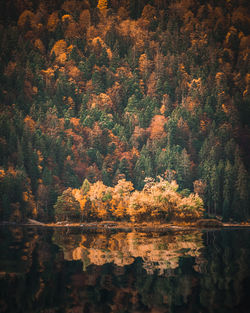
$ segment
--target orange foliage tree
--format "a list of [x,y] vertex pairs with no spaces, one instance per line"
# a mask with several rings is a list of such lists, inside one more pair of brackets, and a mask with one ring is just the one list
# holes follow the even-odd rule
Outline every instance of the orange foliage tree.
[[155,115],[153,118],[149,127],[150,137],[150,139],[155,140],[163,138],[165,135],[166,137],[166,133],[164,129],[164,125],[166,124],[167,120],[163,115]]

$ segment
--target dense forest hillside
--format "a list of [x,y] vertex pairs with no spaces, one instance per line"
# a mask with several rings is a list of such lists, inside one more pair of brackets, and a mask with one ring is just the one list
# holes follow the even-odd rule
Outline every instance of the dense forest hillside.
[[[249,2],[245,0],[180,0],[109,0],[47,0],[15,0],[1,1],[0,34],[0,104],[1,108],[0,127],[0,220],[19,221],[28,217],[40,219],[46,221],[54,219],[64,195],[68,195],[68,207],[81,207],[76,196],[77,190],[83,194],[98,182],[107,188],[114,188],[122,182],[142,192],[147,177],[159,177],[166,182],[177,181],[179,188],[178,197],[196,197],[192,194],[197,192],[203,200],[206,213],[210,215],[221,215],[224,219],[247,220],[250,216],[249,174],[250,164],[250,35]],[[111,194],[105,194],[104,203]]]

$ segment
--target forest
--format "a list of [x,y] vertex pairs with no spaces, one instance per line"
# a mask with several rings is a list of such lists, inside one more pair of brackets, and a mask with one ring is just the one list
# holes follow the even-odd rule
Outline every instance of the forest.
[[248,221],[250,217],[250,71],[250,19],[248,0],[82,0],[15,0],[0,2],[0,108],[0,221],[21,222],[30,217],[46,222],[68,219],[75,220],[99,220],[103,219],[141,221],[154,220],[167,221],[173,219],[193,220],[205,216],[217,216],[226,221]]

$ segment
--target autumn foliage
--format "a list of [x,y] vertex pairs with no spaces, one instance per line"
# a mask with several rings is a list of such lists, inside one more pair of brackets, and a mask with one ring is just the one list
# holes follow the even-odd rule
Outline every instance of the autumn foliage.
[[[114,187],[107,187],[101,181],[91,184],[85,179],[82,189],[68,189],[59,197],[55,206],[56,220],[75,220],[88,221],[96,219],[99,220],[123,220],[135,222],[154,221],[193,221],[203,217],[203,200],[196,194],[191,194],[188,196],[182,196],[178,191],[178,186],[176,181],[169,182],[161,177],[157,179],[147,178],[145,181],[145,185],[142,191],[138,191],[134,190],[133,184],[125,179],[121,179]],[[65,207],[69,213],[65,215]]]
[[[188,217],[189,208],[196,198],[188,195],[196,191],[203,200],[207,215],[221,216],[225,219],[246,220],[250,218],[250,178],[249,174],[250,154],[249,146],[250,134],[250,124],[249,24],[247,1],[194,1],[184,0],[162,1],[158,0],[122,1],[91,0],[27,1],[14,0],[3,2],[0,26],[1,45],[0,140],[0,168],[6,173],[10,167],[28,179],[29,198],[33,197],[38,220],[51,221],[55,218],[55,205],[60,197],[66,198],[72,193],[79,203],[80,216],[84,219],[162,219]],[[12,184],[3,180],[3,191],[0,195],[1,219],[10,219],[12,209],[7,209],[14,203],[21,217],[31,216],[27,201],[12,198]],[[159,175],[177,183],[182,193],[173,191],[171,185],[165,188],[163,200],[158,203],[158,184],[165,184],[157,180],[149,193],[145,191],[145,178]],[[89,180],[91,192],[82,197],[79,188],[84,179]],[[15,183],[14,176],[7,176]],[[169,203],[175,203],[172,210]],[[70,193],[63,194],[71,187]]]

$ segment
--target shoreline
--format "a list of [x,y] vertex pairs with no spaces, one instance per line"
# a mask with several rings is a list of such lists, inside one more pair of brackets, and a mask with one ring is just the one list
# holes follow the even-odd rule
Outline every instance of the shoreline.
[[139,232],[154,232],[159,233],[171,231],[186,230],[216,230],[241,229],[245,229],[250,228],[250,224],[248,223],[243,224],[237,223],[221,223],[221,222],[216,225],[198,225],[198,223],[189,223],[184,224],[180,223],[166,223],[162,224],[152,223],[141,223],[121,222],[105,221],[99,222],[77,223],[43,223],[33,220],[31,220],[25,223],[0,222],[0,226],[10,226],[17,227],[21,226],[24,227],[28,227],[55,228],[67,229],[71,228],[73,229],[80,228],[81,230],[97,232],[106,232],[110,231],[123,232],[130,232],[134,231]]

